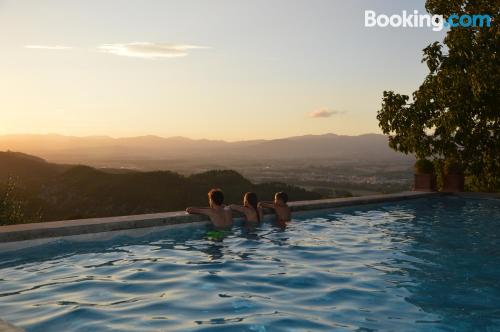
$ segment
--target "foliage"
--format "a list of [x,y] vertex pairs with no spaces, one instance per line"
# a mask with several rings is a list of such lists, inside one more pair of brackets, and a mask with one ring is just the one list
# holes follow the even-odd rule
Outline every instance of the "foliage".
[[[189,176],[185,176],[169,171],[139,172],[135,171],[112,173],[81,165],[75,166],[52,164],[27,158],[20,154],[0,154],[0,175],[11,174],[18,176],[22,189],[11,184],[8,191],[8,209],[4,209],[9,217],[1,217],[9,223],[87,218],[183,210],[188,206],[207,206],[207,191],[215,186],[223,189],[227,203],[241,203],[244,193],[248,191],[256,192],[260,200],[272,200],[276,191],[287,191],[293,200],[315,199],[322,198],[321,194],[308,191],[301,188],[280,183],[268,183],[254,184],[237,172],[230,170],[215,170]],[[38,170],[45,167],[43,174]]]
[[500,59],[498,55],[500,33],[497,20],[500,9],[500,1],[434,0],[427,0],[426,7],[431,14],[440,14],[446,18],[452,14],[490,14],[493,19],[490,27],[454,27],[448,31],[443,43],[435,42],[423,49],[423,60],[427,65],[429,73],[410,100],[409,96],[396,93],[392,91],[384,91],[382,108],[378,113],[377,118],[382,131],[389,136],[389,147],[406,154],[415,154],[418,158],[451,159],[458,161],[462,166],[475,190],[490,191],[500,191]]
[[120,174],[110,174],[88,167],[77,166],[79,169],[71,169],[45,184],[40,195],[43,199],[44,215],[46,219],[71,219],[148,213],[183,210],[188,206],[204,206],[208,205],[207,192],[212,188],[220,188],[224,191],[226,203],[241,203],[243,194],[248,191],[255,191],[261,200],[271,200],[276,191],[288,191],[293,200],[321,198],[321,195],[280,183],[273,183],[253,184],[237,172],[228,170],[220,171],[210,171],[186,177],[176,173],[167,171],[143,172],[135,172]]
[[462,172],[462,168],[459,162],[453,159],[446,159],[444,163],[444,174],[461,174]]
[[18,224],[25,222],[25,219],[23,211],[23,202],[19,198],[16,192],[16,186],[15,181],[11,178],[10,177],[6,183],[1,185],[0,192],[0,225]]
[[435,171],[433,163],[427,159],[420,159],[416,161],[415,166],[415,170],[416,174],[431,174]]

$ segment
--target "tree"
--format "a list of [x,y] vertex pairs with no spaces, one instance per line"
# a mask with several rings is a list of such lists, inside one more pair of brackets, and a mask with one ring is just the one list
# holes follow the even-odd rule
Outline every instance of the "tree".
[[382,131],[389,136],[389,146],[397,151],[414,154],[419,158],[432,158],[441,163],[445,158],[459,161],[471,182],[472,189],[484,191],[500,191],[500,61],[499,57],[500,35],[497,20],[500,10],[500,1],[436,0],[426,0],[426,8],[431,14],[443,15],[445,19],[454,14],[489,14],[493,19],[490,27],[452,27],[447,33],[443,43],[435,42],[427,46],[423,51],[423,61],[427,64],[429,72],[424,81],[414,93],[410,102],[409,96],[395,93],[391,91],[384,91],[382,107],[377,116]]

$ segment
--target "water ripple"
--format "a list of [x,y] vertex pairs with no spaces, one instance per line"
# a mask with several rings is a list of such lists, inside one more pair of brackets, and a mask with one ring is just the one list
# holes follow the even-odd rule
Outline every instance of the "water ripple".
[[500,323],[500,250],[500,210],[498,201],[465,200],[444,198],[314,212],[302,216],[285,225],[264,224],[252,229],[237,227],[221,241],[210,241],[203,228],[159,232],[142,238],[121,237],[106,242],[69,243],[64,241],[0,256],[0,310],[2,317],[31,331],[171,331],[175,330],[218,331],[290,331],[294,330],[397,331],[465,331],[476,330],[493,331]]

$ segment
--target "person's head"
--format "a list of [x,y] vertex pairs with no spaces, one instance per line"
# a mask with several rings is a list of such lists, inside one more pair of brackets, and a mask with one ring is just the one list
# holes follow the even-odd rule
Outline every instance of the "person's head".
[[259,220],[260,222],[260,218],[258,210],[258,199],[256,194],[252,192],[246,192],[244,196],[244,200],[243,202],[244,206],[248,207],[252,207],[257,213],[257,217]]
[[248,193],[245,193],[243,202],[244,206],[248,207],[252,207],[257,208],[258,200],[257,196],[255,193],[251,192],[246,192]]
[[209,204],[211,207],[215,206],[219,206],[223,204],[224,202],[224,195],[221,189],[211,189],[208,193]]
[[275,204],[279,204],[283,205],[287,204],[288,200],[288,196],[287,193],[283,192],[276,192],[274,200]]

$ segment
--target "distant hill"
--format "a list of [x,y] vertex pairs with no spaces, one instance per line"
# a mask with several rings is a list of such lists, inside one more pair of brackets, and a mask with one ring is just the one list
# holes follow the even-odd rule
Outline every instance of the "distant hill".
[[18,152],[13,152],[9,151],[7,152],[0,152],[0,182],[6,181],[9,176],[14,176],[23,179],[24,184],[28,184],[46,181],[48,179],[55,176],[65,170],[66,166],[46,162],[44,159],[30,155]]
[[221,171],[215,170],[189,176],[185,176],[169,171],[143,172],[113,171],[103,171],[88,166],[76,165],[63,165],[47,162],[40,158],[17,152],[0,152],[0,185],[10,177],[15,177],[21,195],[26,201],[27,214],[40,214],[43,220],[52,220],[112,216],[182,210],[191,205],[203,206],[207,204],[207,191],[215,186],[224,189],[227,203],[239,203],[245,191],[255,191],[262,200],[271,200],[275,191],[287,191],[293,200],[312,199],[322,198],[320,194],[280,183],[270,183],[254,184],[235,171],[227,170]]
[[287,159],[326,158],[346,161],[387,162],[411,159],[390,149],[387,144],[387,137],[379,134],[369,134],[357,136],[348,136],[332,134],[324,135],[309,135],[270,140],[257,140],[230,142],[216,140],[196,140],[180,137],[163,138],[156,136],[147,136],[123,138],[113,138],[105,136],[75,137],[56,135],[10,135],[0,136],[0,150],[13,150],[38,155],[49,160],[76,163],[89,160],[134,159],[173,159],[177,158],[190,159],[210,158],[257,159]]

